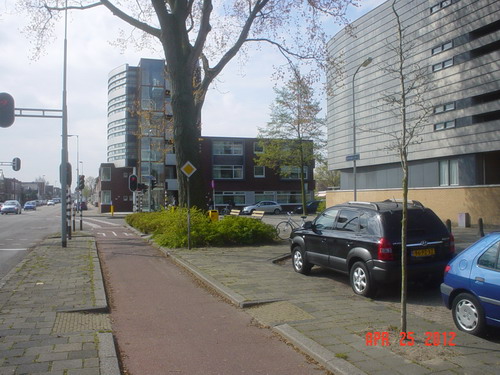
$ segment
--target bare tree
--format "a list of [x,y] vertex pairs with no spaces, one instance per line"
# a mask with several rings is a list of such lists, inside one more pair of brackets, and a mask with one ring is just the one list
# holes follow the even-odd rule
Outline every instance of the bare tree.
[[379,132],[389,136],[392,140],[385,148],[390,151],[395,152],[399,155],[403,174],[402,181],[403,204],[401,234],[401,332],[407,332],[407,219],[409,171],[408,158],[411,146],[421,142],[420,135],[433,109],[425,98],[425,93],[430,89],[428,68],[419,66],[415,58],[414,45],[410,41],[409,30],[404,26],[396,8],[397,0],[392,1],[392,10],[396,23],[395,33],[387,44],[388,51],[394,59],[392,63],[382,67],[383,71],[397,83],[395,91],[389,92],[383,96],[384,109],[390,112],[397,121],[397,130],[392,132]]
[[[52,35],[54,23],[60,17],[63,10],[84,10],[96,7],[104,7],[135,30],[125,40],[141,43],[144,35],[160,42],[166,58],[168,74],[172,85],[171,93],[174,128],[174,140],[178,169],[188,160],[201,172],[191,176],[191,198],[195,206],[202,207],[205,185],[202,180],[199,144],[201,133],[201,111],[209,86],[225,67],[249,42],[258,43],[265,42],[274,46],[289,59],[313,62],[321,70],[332,61],[327,56],[327,35],[322,31],[321,22],[325,16],[334,21],[345,21],[345,12],[348,5],[356,4],[358,0],[236,0],[229,2],[220,2],[215,10],[213,0],[141,0],[126,2],[115,0],[67,0],[66,7],[61,0],[17,0],[19,8],[25,10],[32,21],[28,30],[34,32],[36,50],[40,51]],[[187,179],[179,172],[179,190],[181,205],[186,203]],[[141,37],[136,38],[137,30],[141,32]]]

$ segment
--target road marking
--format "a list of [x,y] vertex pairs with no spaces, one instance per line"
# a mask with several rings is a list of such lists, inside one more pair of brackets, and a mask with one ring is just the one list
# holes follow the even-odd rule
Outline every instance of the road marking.
[[93,218],[85,217],[83,218],[86,220],[90,220],[96,222],[102,223],[111,226],[121,226],[121,224],[114,223],[107,221]]
[[92,223],[87,220],[83,222],[83,224],[91,226],[93,228],[102,228],[102,226],[101,225]]
[[103,233],[99,232],[96,234],[101,235],[104,237],[106,237],[106,233]]
[[26,251],[29,249],[25,248],[21,248],[17,249],[0,249],[0,251]]
[[115,236],[117,237],[118,236],[114,231],[110,232]]

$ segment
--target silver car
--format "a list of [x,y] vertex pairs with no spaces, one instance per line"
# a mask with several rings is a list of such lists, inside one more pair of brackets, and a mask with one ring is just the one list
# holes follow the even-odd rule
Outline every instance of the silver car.
[[246,214],[250,215],[255,211],[263,211],[267,213],[271,213],[278,214],[282,211],[282,208],[277,202],[273,201],[261,201],[253,205],[247,206],[242,209],[241,214]]
[[3,205],[1,209],[1,215],[10,213],[21,214],[22,212],[22,208],[20,204],[17,200],[7,200]]

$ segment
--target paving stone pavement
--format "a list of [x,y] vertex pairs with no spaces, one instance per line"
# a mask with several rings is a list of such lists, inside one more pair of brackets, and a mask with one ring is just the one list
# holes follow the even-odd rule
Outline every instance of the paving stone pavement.
[[[500,331],[496,331],[486,340],[458,331],[452,321],[451,313],[439,303],[428,304],[424,301],[417,300],[408,305],[408,326],[415,340],[413,345],[401,345],[398,331],[400,319],[399,304],[390,299],[372,300],[354,295],[348,284],[348,278],[329,271],[315,268],[310,276],[299,275],[292,270],[291,264],[281,260],[289,253],[288,245],[236,248],[224,248],[164,250],[177,262],[241,307],[262,323],[271,327],[336,374],[498,374],[500,366]],[[458,250],[462,250],[479,238],[475,228],[453,228]],[[369,332],[386,333],[389,346],[368,345],[367,336]],[[449,345],[451,337],[454,346]]]
[[108,308],[94,238],[82,233],[69,240],[66,248],[62,248],[60,237],[48,238],[30,252],[21,263],[0,280],[0,375],[13,374],[92,375],[120,375],[108,314],[102,313]]

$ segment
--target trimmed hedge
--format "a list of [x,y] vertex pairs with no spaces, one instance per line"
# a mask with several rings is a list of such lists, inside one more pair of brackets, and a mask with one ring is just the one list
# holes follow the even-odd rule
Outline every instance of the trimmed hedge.
[[[192,207],[190,215],[191,229],[191,247],[254,245],[270,243],[276,239],[276,232],[274,227],[261,221],[247,217],[233,216],[226,216],[221,220],[212,222],[205,212]],[[178,208],[173,210],[165,210],[157,212],[137,213],[127,215],[126,222],[133,227],[144,233],[151,234],[154,241],[160,245],[171,248],[187,247],[188,243],[187,234],[187,208]]]

